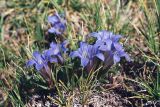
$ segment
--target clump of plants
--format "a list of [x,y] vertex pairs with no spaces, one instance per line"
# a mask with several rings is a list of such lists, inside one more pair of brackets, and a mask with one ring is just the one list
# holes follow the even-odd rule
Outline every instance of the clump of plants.
[[81,39],[76,43],[73,41],[65,38],[63,34],[66,33],[67,27],[67,22],[64,17],[63,19],[57,12],[53,15],[48,17],[48,21],[51,25],[51,28],[47,32],[51,35],[49,36],[54,36],[54,39],[49,41],[51,41],[49,49],[44,50],[41,52],[37,51],[37,50],[33,52],[32,59],[28,60],[25,66],[29,67],[33,66],[36,70],[45,80],[48,84],[50,88],[56,87],[57,91],[59,87],[59,86],[55,84],[59,83],[63,83],[64,86],[72,83],[69,82],[73,82],[72,78],[77,78],[73,80],[75,85],[82,78],[88,78],[88,76],[92,75],[92,79],[90,80],[96,80],[96,75],[100,76],[105,74],[111,67],[112,66],[120,62],[121,58],[124,57],[127,61],[131,61],[129,56],[125,51],[122,45],[119,41],[122,37],[121,35],[118,35],[111,32],[112,31],[103,30],[91,33],[86,36],[86,40],[81,41]]

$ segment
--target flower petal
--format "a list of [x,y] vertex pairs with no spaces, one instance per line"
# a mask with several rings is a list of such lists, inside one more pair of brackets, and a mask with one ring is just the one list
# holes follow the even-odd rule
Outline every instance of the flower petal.
[[57,58],[52,58],[52,57],[49,59],[50,63],[54,63],[52,62],[58,63],[58,62]]
[[68,46],[69,42],[70,41],[66,40],[61,44],[61,48],[63,52],[64,52],[68,51],[67,44]]
[[104,45],[104,42],[101,40],[97,40],[95,44],[95,46],[99,46]]
[[90,33],[89,36],[96,37],[97,38],[99,36],[97,32],[92,32],[94,33]]
[[102,45],[100,45],[99,50],[106,51],[110,51],[111,50],[112,42],[112,41],[108,39],[104,41],[106,42]]
[[114,61],[114,65],[115,64],[119,62],[120,62],[120,57],[116,54],[115,53],[113,57]]
[[121,37],[122,39],[122,36],[120,35],[114,35],[112,38],[113,42],[118,42]]
[[53,49],[51,50],[53,50],[53,54],[56,55],[59,53],[60,53],[60,51],[59,46],[57,46]]
[[63,64],[63,60],[64,60],[62,56],[60,55],[58,55],[58,57],[61,63],[62,62]]
[[108,51],[108,49],[107,45],[101,45],[99,48],[99,50],[104,51]]
[[37,51],[33,52],[34,59],[35,57],[36,59],[42,56],[41,55],[38,51]]
[[53,27],[51,27],[48,31],[48,32],[53,33],[59,35],[62,33],[57,29]]
[[70,53],[70,57],[74,58],[75,57],[81,57],[83,55],[79,55],[81,54],[77,51],[74,51]]
[[99,35],[97,39],[99,40],[103,40],[102,41],[106,39],[109,39],[109,33],[111,33],[105,30],[100,31],[98,33]]
[[27,67],[33,66],[36,62],[34,61],[36,60],[29,60],[26,64]]
[[84,42],[80,42],[80,47],[82,48],[87,46],[88,44]]
[[47,52],[48,57],[49,56],[54,55],[56,55],[60,53],[59,47],[58,46],[54,48],[50,48]]
[[85,67],[85,65],[86,67],[89,62],[89,59],[85,58],[81,58],[81,66]]
[[66,27],[65,23],[58,23],[54,26],[59,32],[60,30],[62,34],[65,30],[66,28]]
[[117,50],[115,51],[124,51],[124,50],[121,44],[117,43],[115,43],[113,44],[115,49]]
[[99,53],[95,56],[97,57],[103,61],[105,60],[105,58],[103,54],[101,53]]
[[56,23],[60,21],[59,17],[56,15],[52,16],[49,16],[48,18],[48,22],[54,25]]
[[38,71],[42,69],[43,68],[43,64],[39,64],[37,62],[35,67]]
[[51,42],[50,45],[51,48],[54,48],[58,45],[54,42]]

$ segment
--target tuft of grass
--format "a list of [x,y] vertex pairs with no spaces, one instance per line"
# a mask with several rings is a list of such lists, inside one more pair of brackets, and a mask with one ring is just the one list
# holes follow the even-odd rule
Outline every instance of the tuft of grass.
[[[57,90],[58,96],[55,98],[51,97],[53,96],[48,96],[49,99],[55,104],[61,106],[69,107],[79,105],[83,106],[87,105],[94,91],[96,91],[96,89],[98,86],[98,82],[96,76],[98,72],[99,69],[98,69],[94,72],[90,72],[87,76],[86,74],[82,69],[82,74],[83,75],[79,76],[75,74],[70,76],[69,80],[66,84],[66,81],[56,80],[58,79],[54,78],[58,76],[52,76],[53,77],[53,81]],[[55,71],[54,74],[52,75],[55,75]],[[57,72],[56,74],[57,75]]]
[[[160,54],[159,49],[160,49],[160,45],[159,40],[160,42],[159,34],[160,30],[159,11],[160,11],[158,7],[160,6],[160,2],[159,4],[158,0],[153,0],[150,4],[148,3],[144,0],[143,0],[139,3],[141,4],[142,11],[144,15],[145,20],[144,21],[141,17],[140,20],[140,22],[142,27],[140,28],[139,29],[140,33],[145,37],[146,43],[149,48],[149,50],[151,54],[151,55],[146,55],[148,54],[144,55],[147,57],[148,56],[148,60],[149,59],[154,62],[158,65],[159,65],[158,63],[160,58]],[[153,6],[152,8],[150,7]],[[155,11],[152,11],[153,10]]]
[[[137,32],[138,32],[145,38],[145,42],[146,46],[149,50],[148,49],[148,53],[146,52],[141,51],[143,55],[144,58],[149,62],[153,62],[156,69],[154,72],[157,74],[153,74],[153,71],[150,71],[150,73],[147,79],[148,79],[148,81],[145,79],[140,78],[139,81],[132,80],[135,82],[139,84],[141,88],[145,91],[144,93],[138,92],[140,93],[135,92],[138,96],[140,98],[144,99],[148,101],[158,101],[160,98],[160,50],[160,34],[159,36],[160,28],[160,14],[159,16],[160,8],[160,4],[159,0],[145,1],[147,0],[139,0],[139,2],[143,15],[143,16],[139,18],[139,21],[141,25],[141,27],[137,27]],[[142,50],[141,48],[140,50]]]

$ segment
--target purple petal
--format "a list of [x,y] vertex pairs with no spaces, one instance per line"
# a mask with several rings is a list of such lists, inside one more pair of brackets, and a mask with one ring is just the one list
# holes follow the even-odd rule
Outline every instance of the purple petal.
[[107,44],[103,45],[100,45],[99,50],[106,51],[110,51],[111,49],[112,41],[108,39],[104,42]]
[[99,50],[104,51],[108,51],[109,50],[107,46],[108,45],[101,45],[99,48]]
[[52,27],[47,31],[51,33],[55,33],[56,31],[56,29]]
[[85,65],[86,67],[89,62],[89,59],[85,58],[81,58],[81,66],[85,67]]
[[117,52],[120,58],[121,57],[126,57],[124,58],[128,61],[130,61],[130,59],[129,55],[125,52],[123,51],[125,50],[120,50],[122,51],[117,51]]
[[66,45],[70,44],[69,43],[68,39],[67,41],[66,39],[65,41],[63,41],[62,45],[66,47]]
[[96,46],[100,46],[104,44],[105,43],[101,40],[97,40],[95,44]]
[[63,62],[63,57],[60,55],[58,55],[59,60],[62,62]]
[[77,51],[72,52],[70,53],[70,57],[74,58],[75,57],[81,57],[82,55]]
[[47,53],[48,56],[55,55],[57,55],[60,51],[58,46],[55,48],[50,48]]
[[36,64],[36,66],[35,66],[38,71],[42,69],[43,68],[43,64]]
[[80,47],[82,47],[82,48],[86,46],[88,44],[84,42],[80,42]]
[[59,30],[59,31],[64,32],[66,28],[65,23],[57,23],[54,27]]
[[64,52],[68,51],[67,44],[68,46],[69,42],[70,41],[66,40],[61,44],[61,48],[63,52]]
[[58,62],[57,58],[52,58],[52,57],[49,59],[50,63],[54,63],[52,62],[58,63]]
[[107,46],[108,50],[111,50],[112,41],[110,39],[106,39],[108,40],[105,40],[105,42]]
[[52,48],[54,48],[58,45],[54,42],[51,42],[50,47]]
[[33,66],[36,62],[34,61],[36,60],[29,60],[26,64],[27,67]]
[[60,21],[59,17],[56,15],[52,16],[49,16],[48,18],[48,22],[54,25],[56,23]]
[[53,27],[51,27],[48,31],[48,32],[53,33],[59,35],[62,33],[60,32],[59,31],[59,30]]
[[47,52],[47,56],[55,55],[53,53],[53,52],[52,48],[50,48]]
[[60,52],[59,46],[55,46],[57,47],[51,50],[53,50],[53,54],[56,55]]
[[122,36],[120,35],[114,35],[113,39],[112,37],[113,42],[118,42],[121,37],[122,39]]
[[38,51],[37,51],[33,52],[34,59],[35,57],[36,59],[42,56],[41,55]]
[[119,62],[120,62],[120,58],[116,53],[113,57],[114,61],[114,65],[115,64]]
[[109,38],[109,33],[111,33],[105,30],[103,30],[98,32],[99,35],[97,39],[99,40],[103,40],[102,41]]
[[98,53],[96,56],[103,61],[105,60],[105,58],[103,54],[102,53]]
[[98,33],[96,32],[92,32],[94,33],[90,33],[89,36],[96,37],[97,38],[98,37]]
[[121,44],[117,43],[115,43],[113,44],[116,50],[119,51],[124,51],[124,50]]
[[36,51],[33,53],[34,59],[36,62],[36,63],[40,63],[43,62],[42,55],[37,51]]

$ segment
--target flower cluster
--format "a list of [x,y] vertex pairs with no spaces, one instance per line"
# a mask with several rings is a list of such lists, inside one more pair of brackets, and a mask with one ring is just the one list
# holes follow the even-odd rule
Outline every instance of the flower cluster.
[[114,59],[112,59],[114,63],[115,64],[119,62],[121,57],[125,57],[127,61],[130,61],[130,59],[128,55],[129,54],[126,54],[122,46],[119,42],[119,40],[121,37],[120,35],[116,35],[111,32],[104,30],[101,31],[92,33],[90,35],[97,38],[97,40],[95,44],[96,45],[100,48],[98,49],[104,52],[106,52],[106,54],[107,54],[105,59],[109,58],[107,57],[111,57]]
[[53,42],[50,44],[50,48],[48,50],[44,50],[42,54],[41,54],[37,51],[36,50],[33,54],[33,59],[32,59],[27,62],[27,67],[34,66],[35,66],[35,68],[39,71],[44,68],[47,72],[48,70],[48,63],[63,63],[64,61],[63,57],[62,56],[62,52],[66,52],[67,50],[66,46],[68,43],[68,41],[64,41],[63,43],[59,44]]
[[53,33],[57,35],[59,35],[63,34],[66,29],[66,20],[64,20],[64,19],[60,17],[58,13],[56,13],[52,16],[49,16],[48,18],[48,22],[51,23],[51,27],[48,31],[48,32]]
[[[96,60],[94,60],[96,57],[100,59],[100,60],[104,62],[104,68],[107,68],[113,65],[114,64],[118,63],[120,61],[121,57],[125,57],[127,61],[130,61],[130,59],[128,55],[124,50],[122,46],[119,42],[119,39],[122,37],[119,35],[115,35],[111,32],[104,30],[103,31],[95,32],[90,34],[91,37],[95,37],[97,39],[95,43],[96,44],[90,45],[86,43],[80,43],[80,48],[79,48],[75,51],[70,54],[70,55],[72,58],[77,57],[81,59],[81,66],[86,67],[92,68],[96,63]],[[89,70],[91,70],[90,68]]]

